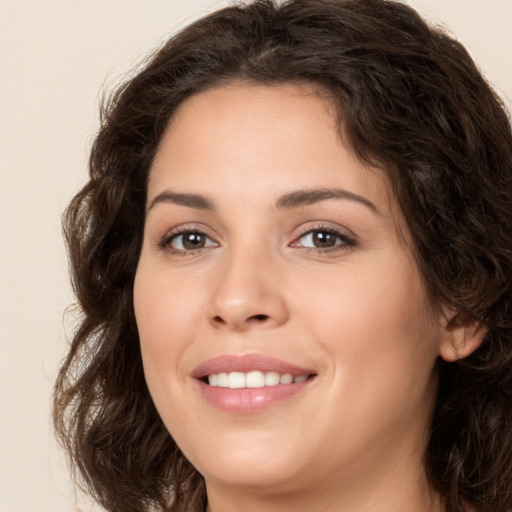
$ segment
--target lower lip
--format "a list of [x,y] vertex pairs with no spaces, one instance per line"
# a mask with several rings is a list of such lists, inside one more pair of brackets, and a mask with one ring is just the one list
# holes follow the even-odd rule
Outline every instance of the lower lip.
[[259,388],[243,388],[235,389],[216,386],[211,386],[202,381],[197,381],[201,392],[204,397],[209,403],[222,410],[230,413],[241,414],[249,414],[261,411],[288,399],[294,396],[305,388],[311,384],[312,378],[301,383],[287,384],[280,384],[273,386],[267,386]]

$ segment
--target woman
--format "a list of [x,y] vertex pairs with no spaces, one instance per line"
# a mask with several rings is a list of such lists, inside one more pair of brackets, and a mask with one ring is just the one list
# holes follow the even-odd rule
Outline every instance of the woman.
[[84,315],[58,379],[55,397],[55,419],[58,432],[91,494],[109,511],[187,510],[230,511],[452,511],[505,512],[512,509],[511,418],[512,133],[505,110],[460,44],[425,24],[409,6],[382,0],[295,0],[279,5],[268,0],[223,9],[194,23],[169,41],[142,70],[109,100],[90,160],[90,180],[69,206],[65,219],[74,287]]

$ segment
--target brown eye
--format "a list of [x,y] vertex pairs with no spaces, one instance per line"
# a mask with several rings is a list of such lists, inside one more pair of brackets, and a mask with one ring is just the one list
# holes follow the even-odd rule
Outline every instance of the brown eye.
[[305,233],[294,242],[293,246],[319,251],[332,249],[335,250],[350,247],[355,245],[355,241],[353,238],[333,229],[313,229]]
[[317,231],[312,233],[312,242],[315,247],[322,248],[333,247],[336,243],[337,236],[331,232],[325,231]]
[[173,236],[168,243],[171,249],[178,251],[191,251],[201,249],[205,247],[214,246],[215,244],[210,238],[203,233],[195,231],[186,231]]

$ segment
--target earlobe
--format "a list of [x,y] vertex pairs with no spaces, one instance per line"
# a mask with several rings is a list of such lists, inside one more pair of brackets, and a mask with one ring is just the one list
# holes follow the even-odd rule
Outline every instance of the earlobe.
[[439,356],[444,360],[448,362],[453,362],[467,357],[480,347],[487,333],[487,328],[480,323],[474,320],[466,318],[462,313],[452,311],[451,314],[446,316],[443,328],[443,334],[439,350]]

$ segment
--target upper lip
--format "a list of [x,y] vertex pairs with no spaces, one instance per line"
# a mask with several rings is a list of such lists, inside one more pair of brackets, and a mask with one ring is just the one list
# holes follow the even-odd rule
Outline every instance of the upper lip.
[[241,372],[245,373],[253,371],[288,373],[294,376],[307,375],[315,373],[312,369],[303,368],[271,356],[259,354],[252,354],[236,355],[223,355],[212,358],[200,364],[193,370],[192,375],[194,378],[201,379],[209,375],[224,372]]

